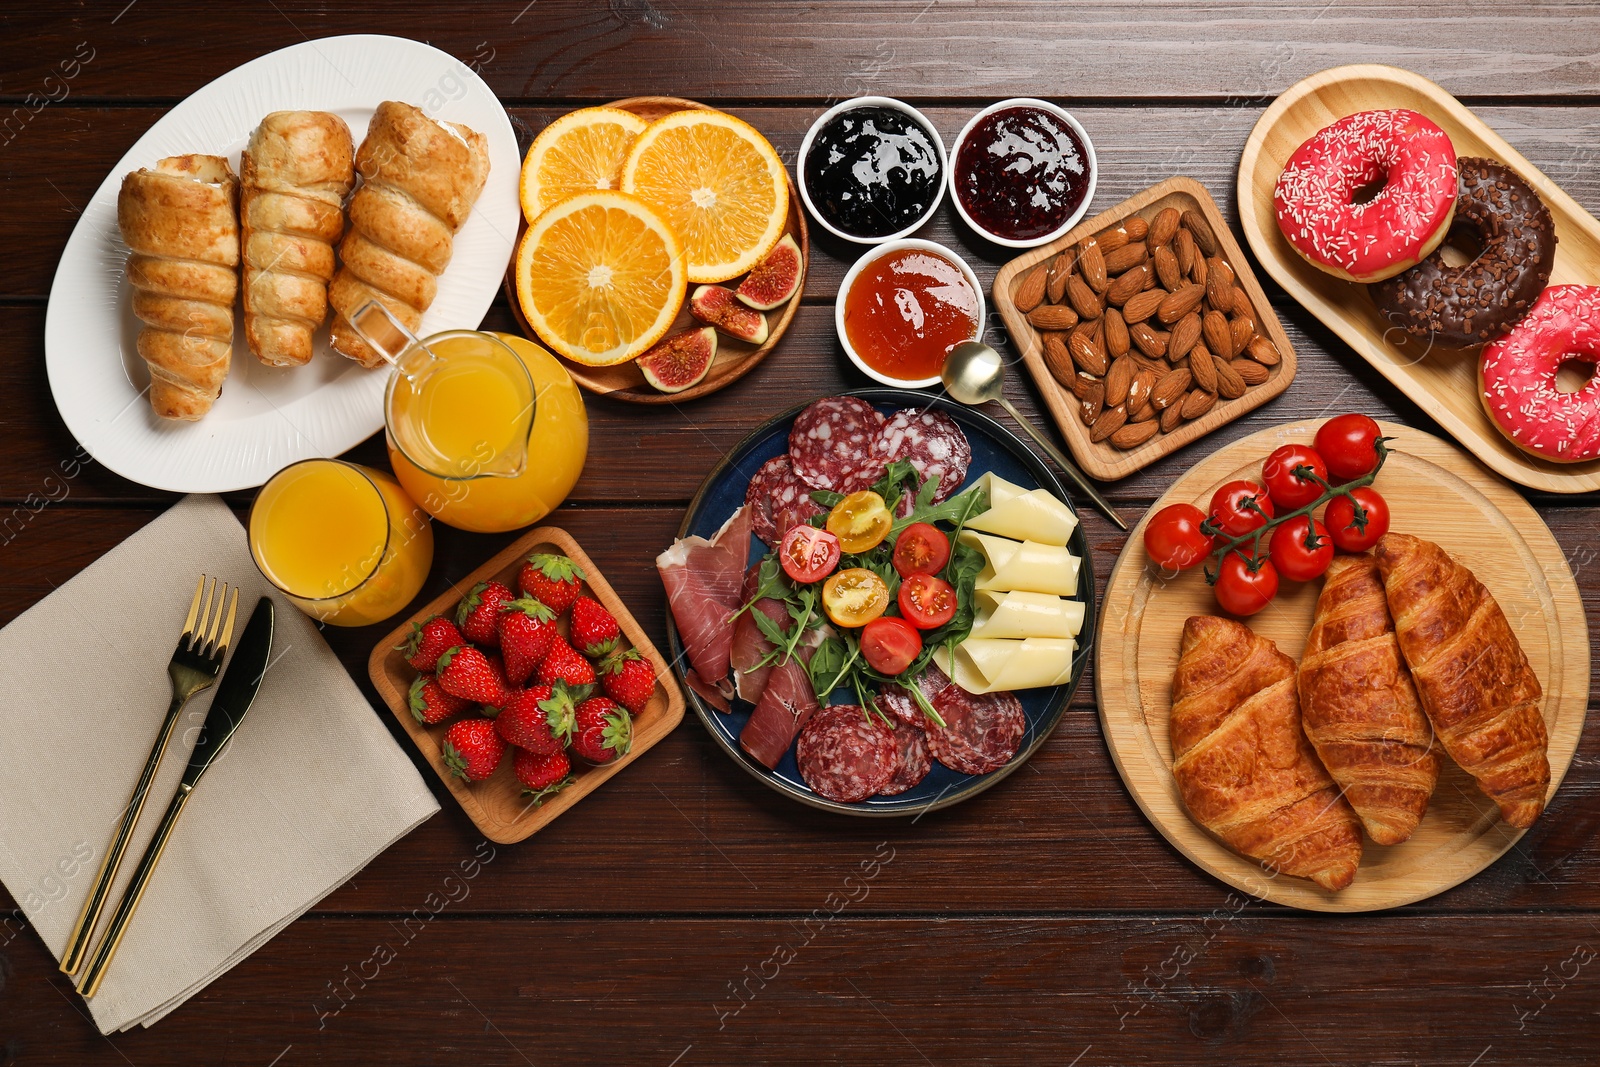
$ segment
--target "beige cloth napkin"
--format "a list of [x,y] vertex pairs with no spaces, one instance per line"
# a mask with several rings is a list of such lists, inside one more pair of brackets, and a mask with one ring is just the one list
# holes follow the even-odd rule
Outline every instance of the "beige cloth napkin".
[[[314,622],[277,595],[273,655],[252,709],[225,753],[196,788],[90,1010],[103,1033],[153,1023],[237,963],[439,809],[431,792],[320,635]],[[115,821],[129,798],[170,698],[166,668],[201,572],[235,583],[241,588],[235,640],[261,595],[271,592],[251,561],[243,528],[216,496],[188,496],[0,631],[0,689],[9,694],[0,711],[0,878],[58,960],[97,871]],[[101,922],[102,929],[173,794],[215,690],[194,697],[178,725]]]

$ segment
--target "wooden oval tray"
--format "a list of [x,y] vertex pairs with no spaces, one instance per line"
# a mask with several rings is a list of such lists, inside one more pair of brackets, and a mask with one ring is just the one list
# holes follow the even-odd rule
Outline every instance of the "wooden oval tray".
[[1551,284],[1600,284],[1600,223],[1446,90],[1422,76],[1384,65],[1352,65],[1325,70],[1292,86],[1266,109],[1244,147],[1236,184],[1243,230],[1254,253],[1273,278],[1491,469],[1522,485],[1551,492],[1574,493],[1600,489],[1600,460],[1565,465],[1538,459],[1512,445],[1491,422],[1479,399],[1477,375],[1479,349],[1429,349],[1380,317],[1363,286],[1342,281],[1310,265],[1292,249],[1277,228],[1272,193],[1287,158],[1309,137],[1336,119],[1364,110],[1404,107],[1424,114],[1447,131],[1459,155],[1492,157],[1512,168],[1536,189],[1553,215],[1558,242]]
[[[1213,198],[1201,183],[1189,177],[1175,175],[1084,222],[1055,241],[1015,258],[998,271],[992,289],[993,300],[1062,436],[1082,470],[1103,482],[1123,478],[1252,410],[1283,392],[1293,379],[1298,364],[1293,347]],[[1222,256],[1234,271],[1239,286],[1249,295],[1258,322],[1281,355],[1281,363],[1271,369],[1268,379],[1233,400],[1219,400],[1208,413],[1131,450],[1118,449],[1107,442],[1094,443],[1080,418],[1078,400],[1052,376],[1044,359],[1041,336],[1016,307],[1015,294],[1024,274],[1038,262],[1046,261],[1087,236],[1107,230],[1136,215],[1150,221],[1166,207],[1198,211],[1210,225]]]
[[[1103,601],[1095,675],[1102,726],[1114,761],[1136,803],[1166,839],[1205,871],[1252,896],[1311,911],[1358,912],[1395,907],[1435,895],[1472,877],[1515,844],[1521,833],[1498,821],[1495,807],[1448,757],[1426,815],[1413,836],[1401,845],[1382,847],[1365,840],[1363,858],[1354,884],[1337,894],[1292,876],[1272,877],[1255,862],[1235,854],[1191,820],[1181,803],[1173,776],[1169,735],[1170,691],[1184,621],[1193,614],[1222,614],[1198,571],[1167,579],[1148,563],[1141,536],[1149,514],[1133,532],[1112,571]],[[1553,796],[1573,758],[1585,719],[1589,681],[1588,629],[1577,588],[1560,547],[1537,514],[1520,495],[1439,438],[1400,425],[1382,424],[1396,448],[1375,483],[1391,506],[1393,529],[1435,541],[1476,573],[1502,605],[1544,690]],[[1321,420],[1307,420],[1256,433],[1215,453],[1185,474],[1149,510],[1185,500],[1206,508],[1215,487],[1236,477],[1259,477],[1260,463],[1273,448],[1288,442],[1310,443]],[[1298,661],[1322,584],[1286,582],[1269,609],[1244,621]]]
[[[658,391],[646,381],[634,362],[605,367],[592,367],[557,356],[579,386],[590,392],[638,404],[678,403],[714,393],[746,375],[774,349],[789,326],[801,304],[810,255],[808,226],[804,209],[793,181],[789,178],[789,208],[785,231],[797,242],[802,254],[802,276],[795,295],[784,305],[768,313],[769,337],[759,347],[718,332],[718,350],[706,378],[683,392],[669,394]],[[716,110],[695,101],[668,96],[641,96],[615,101],[607,105],[631,112],[650,122],[676,111],[696,109]],[[523,335],[543,345],[522,314],[517,295],[515,277],[516,259],[513,255],[503,283],[507,299]],[[668,335],[699,324],[689,313],[687,296],[682,309],[668,331]],[[527,227],[526,219],[519,217],[517,244]]]
[[[551,526],[534,528],[399,625],[376,645],[369,659],[369,674],[376,688],[420,752],[477,827],[495,843],[515,843],[535,833],[650,749],[680,723],[686,710],[683,694],[670,668],[589,557],[565,530]],[[487,578],[497,578],[515,589],[517,573],[526,557],[536,551],[564,554],[576,562],[586,574],[584,589],[614,615],[625,638],[653,667],[657,685],[647,705],[634,717],[632,746],[627,756],[599,768],[574,763],[575,782],[535,807],[522,798],[523,789],[512,770],[510,752],[490,778],[470,784],[448,772],[440,752],[448,725],[427,726],[417,721],[408,708],[408,692],[417,672],[406,663],[398,649],[410,632],[412,624],[439,614],[451,614],[464,592]]]

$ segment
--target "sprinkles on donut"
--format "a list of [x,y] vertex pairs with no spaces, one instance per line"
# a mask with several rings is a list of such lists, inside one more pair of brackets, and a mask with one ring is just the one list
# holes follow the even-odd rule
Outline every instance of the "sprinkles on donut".
[[1595,375],[1577,392],[1567,392],[1557,385],[1557,370],[1568,361],[1600,361],[1600,286],[1560,285],[1545,290],[1529,313],[1507,334],[1485,346],[1480,361],[1480,394],[1490,418],[1514,445],[1537,456],[1559,462],[1579,462],[1600,458],[1600,375]]

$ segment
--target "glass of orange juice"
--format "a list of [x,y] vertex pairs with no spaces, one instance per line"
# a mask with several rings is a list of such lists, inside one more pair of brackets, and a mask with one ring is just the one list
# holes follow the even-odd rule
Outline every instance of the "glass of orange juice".
[[274,475],[260,490],[249,514],[248,533],[252,556],[263,575],[304,613],[335,626],[361,626],[387,619],[405,607],[423,586],[433,558],[433,536],[428,518],[389,474],[337,459],[309,459],[292,464]]

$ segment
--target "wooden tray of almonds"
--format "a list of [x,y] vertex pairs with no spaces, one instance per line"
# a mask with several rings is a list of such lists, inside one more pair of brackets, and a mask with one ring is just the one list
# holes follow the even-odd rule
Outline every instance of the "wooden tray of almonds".
[[1121,479],[1283,393],[1298,366],[1292,346],[1211,196],[1199,182],[1180,175],[1164,181],[1079,225],[1061,238],[1010,261],[996,275],[992,297],[1066,443],[1085,473],[1104,481]]

